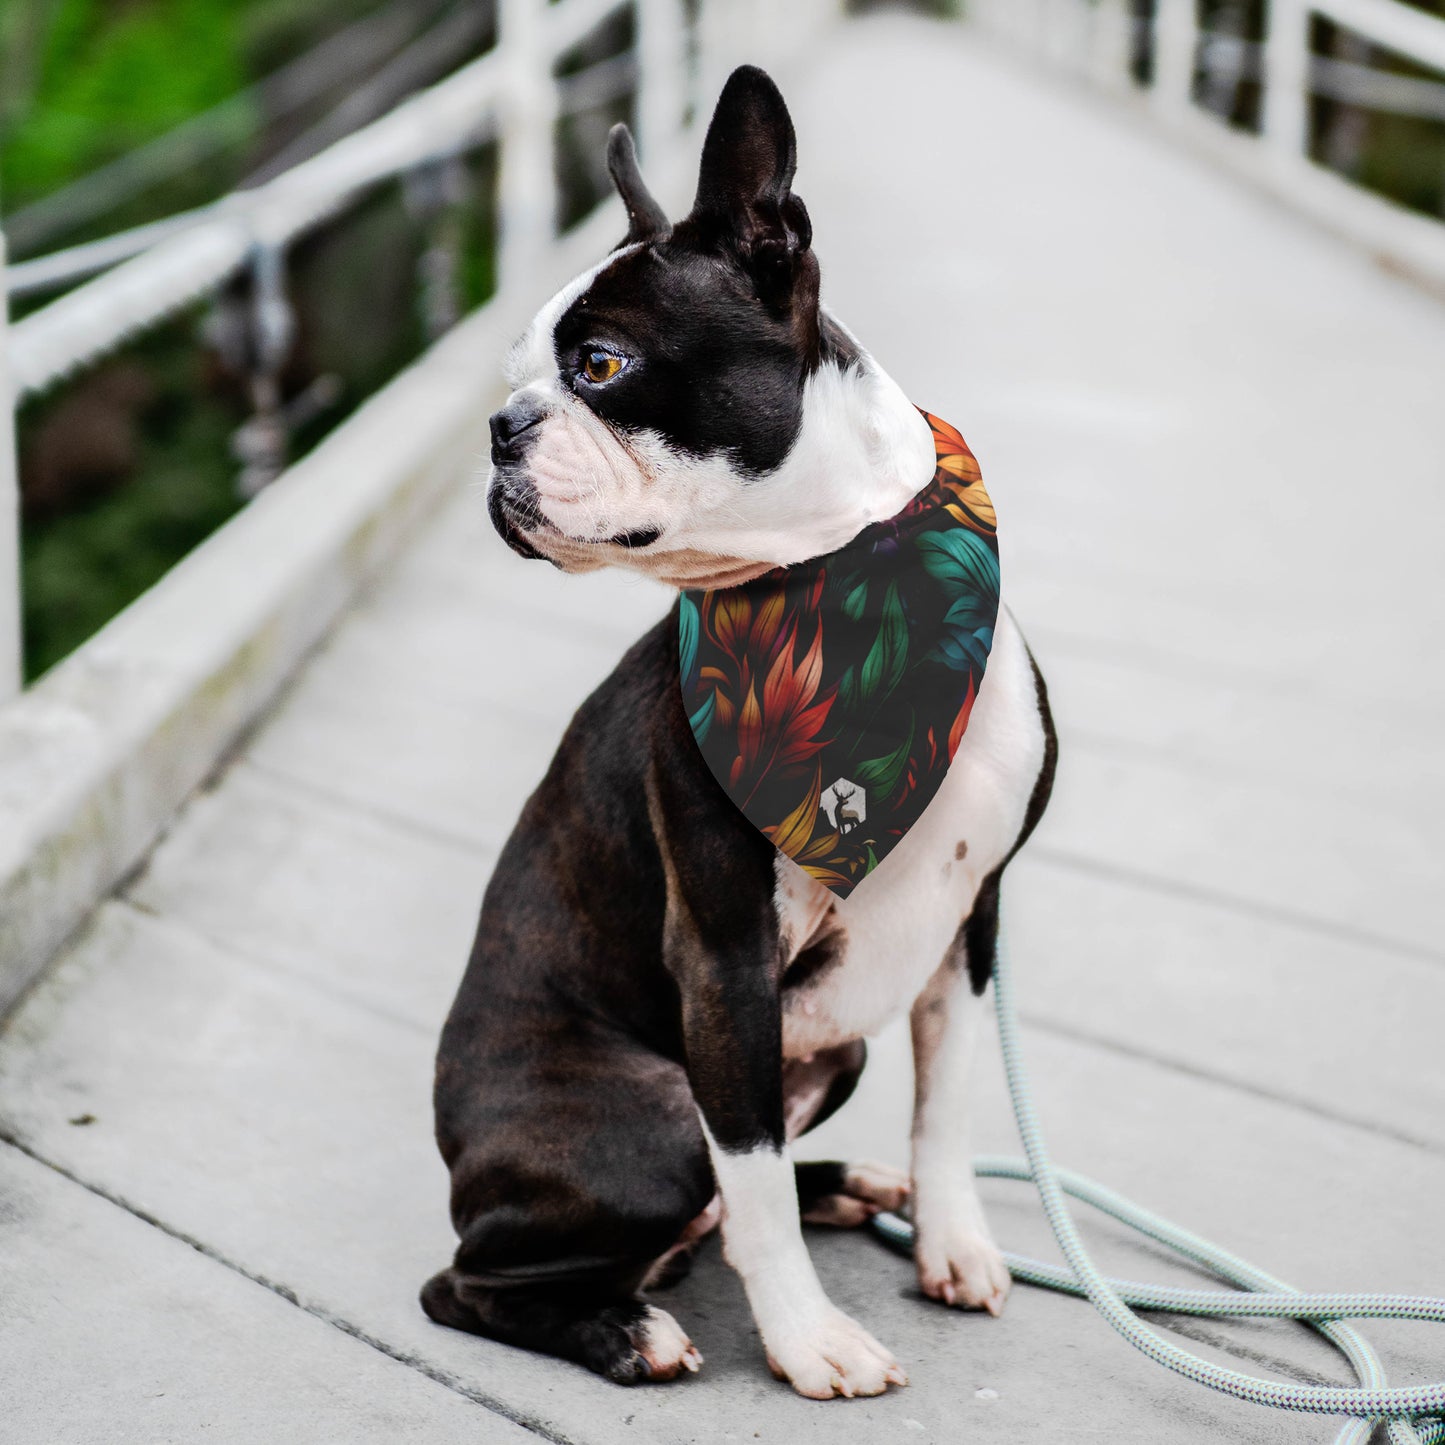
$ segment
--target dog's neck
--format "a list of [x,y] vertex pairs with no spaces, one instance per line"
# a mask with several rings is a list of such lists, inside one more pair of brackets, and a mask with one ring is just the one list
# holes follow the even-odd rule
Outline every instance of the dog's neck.
[[[737,585],[777,567],[802,562],[837,550],[869,526],[897,514],[934,476],[936,459],[928,424],[898,386],[837,322],[825,316],[823,359],[805,383],[803,421],[796,440],[782,466],[759,481],[740,505],[699,509],[686,525],[673,533],[666,548],[634,558],[631,564],[677,587],[710,588]],[[707,495],[705,472],[712,462],[697,462],[699,498]],[[693,540],[706,536],[706,548]]]

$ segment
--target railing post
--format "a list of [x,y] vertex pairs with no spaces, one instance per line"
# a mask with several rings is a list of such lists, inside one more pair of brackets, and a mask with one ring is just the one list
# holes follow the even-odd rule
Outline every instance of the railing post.
[[1047,60],[1050,54],[1049,41],[1050,0],[1024,0],[1024,3],[1014,4],[1011,8],[1016,14],[1015,22],[1019,27],[1017,34],[1019,42],[1036,58]]
[[1198,38],[1198,0],[1156,0],[1153,36],[1153,66],[1151,92],[1154,103],[1161,111],[1179,113],[1191,105]]
[[752,0],[702,0],[698,23],[698,37],[700,49],[700,76],[701,122],[705,126],[728,74],[741,58],[737,53],[737,35],[745,24],[751,35]]
[[1067,71],[1081,71],[1087,69],[1090,35],[1094,7],[1089,0],[1045,0],[1042,10],[1042,23],[1040,47],[1044,59]]
[[232,446],[243,467],[237,485],[238,493],[247,500],[255,497],[286,468],[290,428],[282,396],[282,376],[295,336],[295,317],[286,292],[284,248],[276,242],[260,242],[252,260],[252,290],[248,312],[247,356],[252,415],[235,433]]
[[637,105],[638,142],[642,162],[654,164],[663,155],[681,126],[686,100],[686,37],[681,0],[634,0],[637,31],[638,78]]
[[21,583],[19,542],[19,494],[14,415],[14,397],[8,371],[8,304],[5,238],[0,233],[0,704],[19,692],[22,678],[21,627]]
[[1132,52],[1131,14],[1127,0],[1098,0],[1091,10],[1088,68],[1094,82],[1110,88],[1122,88],[1130,82],[1130,60]]
[[765,24],[775,23],[776,13],[785,10],[793,16],[792,32],[786,36],[787,52],[795,54],[802,51],[811,43],[815,43],[822,32],[841,19],[844,11],[843,0],[811,0],[804,5],[795,1],[786,7],[764,4],[760,20]]
[[428,342],[436,340],[460,321],[463,308],[461,277],[462,228],[460,210],[466,198],[469,185],[468,173],[460,155],[454,152],[412,169],[403,178],[403,197],[409,213],[419,219],[425,232],[425,246],[418,261],[419,311]]
[[1311,11],[1307,0],[1270,0],[1268,30],[1265,53],[1264,139],[1279,160],[1286,164],[1301,162],[1307,157],[1309,133],[1309,60]]
[[501,148],[498,190],[498,289],[526,284],[554,233],[556,208],[553,149],[556,89],[552,73],[552,57],[543,51],[544,0],[498,0],[498,52],[506,55],[509,87],[501,105]]

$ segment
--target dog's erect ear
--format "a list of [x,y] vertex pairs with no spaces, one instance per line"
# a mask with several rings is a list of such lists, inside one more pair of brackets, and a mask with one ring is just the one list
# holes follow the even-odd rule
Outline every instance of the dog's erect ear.
[[620,123],[613,126],[609,133],[607,149],[607,164],[613,182],[625,205],[629,223],[628,233],[623,244],[649,241],[669,230],[669,223],[665,213],[649,191],[641,175],[632,136],[626,125]]
[[788,299],[798,261],[810,248],[812,232],[806,208],[790,189],[796,166],[796,135],[781,93],[768,75],[756,66],[736,68],[725,84],[704,142],[692,220],[700,227],[727,239],[753,275],[761,297],[780,305]]

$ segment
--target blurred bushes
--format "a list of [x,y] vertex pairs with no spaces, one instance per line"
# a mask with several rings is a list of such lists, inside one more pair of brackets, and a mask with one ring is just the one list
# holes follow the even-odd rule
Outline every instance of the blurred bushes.
[[[27,674],[35,677],[93,633],[239,509],[234,435],[251,411],[243,363],[250,282],[242,277],[222,295],[139,337],[98,365],[22,406],[18,418],[22,499],[22,584]],[[203,112],[223,115],[231,132],[220,150],[98,217],[48,238],[42,250],[173,212],[221,194],[340,99],[334,88],[277,123],[231,103],[235,95],[353,22],[383,8],[407,13],[392,31],[401,45],[449,8],[442,0],[96,0],[0,0],[5,119],[0,172],[7,212],[62,188]],[[296,242],[287,255],[288,292],[296,311],[296,340],[282,378],[283,395],[292,403],[325,377],[326,404],[295,416],[289,454],[300,457],[425,348],[421,258],[444,236],[454,261],[455,303],[464,312],[487,298],[493,289],[495,152],[487,145],[463,160],[464,184],[442,213],[428,212],[403,183],[386,184]]]
[[6,208],[15,210],[226,98],[245,83],[245,28],[239,6],[224,0],[147,0],[143,3],[116,4],[111,0],[10,0],[4,8],[4,141],[0,156]]
[[195,344],[196,312],[149,333],[71,385],[26,406],[19,416],[26,506],[22,522],[22,597],[27,676],[36,677],[129,603],[240,508],[227,442],[246,412],[238,391],[216,387],[205,352]]
[[[378,0],[4,0],[0,5],[0,201],[10,213],[216,106],[346,22],[377,8]],[[256,121],[239,108],[225,118],[239,144],[254,134]],[[233,180],[226,166],[200,179],[210,195],[223,191]],[[177,208],[168,199],[158,213]],[[187,196],[179,204],[190,204],[201,197]]]

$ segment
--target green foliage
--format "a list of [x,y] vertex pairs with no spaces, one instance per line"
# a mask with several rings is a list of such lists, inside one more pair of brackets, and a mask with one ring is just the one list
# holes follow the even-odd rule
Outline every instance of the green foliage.
[[[28,10],[30,53],[12,59],[8,68],[29,71],[13,78],[31,97],[22,124],[10,124],[0,156],[7,208],[14,209],[171,128],[239,90],[246,81],[235,0],[139,0],[123,6],[107,0],[16,0],[18,10]],[[23,44],[20,21],[11,20],[11,44]]]
[[[142,593],[240,507],[228,445],[231,433],[244,414],[238,399],[219,396],[202,381],[204,360],[194,341],[195,316],[187,316],[129,348],[126,354],[144,365],[154,391],[139,421],[139,453],[133,475],[121,489],[68,511],[22,522],[22,590],[27,676],[36,678]],[[55,401],[47,397],[25,408],[19,417],[22,445]]]
[[[345,24],[378,7],[378,0],[57,0],[0,0],[0,199],[11,212],[230,99]],[[255,139],[262,119],[244,104],[225,115],[224,131],[235,153],[140,214],[123,210],[111,223],[127,224],[220,194],[237,181],[247,145]]]
[[[83,642],[239,509],[231,436],[248,412],[242,378],[227,374],[199,337],[200,308],[126,346],[112,364],[143,378],[143,399],[117,408],[83,392],[98,375],[88,371],[23,408],[20,416],[21,486],[27,503],[22,526],[22,581],[27,673],[34,678]],[[0,119],[11,122],[0,141],[7,210],[35,199],[219,103],[377,5],[370,0],[0,0]],[[298,313],[298,341],[284,381],[288,397],[323,373],[341,383],[341,402],[303,425],[290,440],[293,460],[307,451],[424,348],[416,275],[424,229],[395,185],[383,187],[290,248],[287,285]],[[488,144],[469,156],[470,195],[450,221],[460,245],[459,296],[464,310],[483,302],[494,288],[496,148]],[[239,176],[260,135],[241,110],[232,152],[100,219],[102,232],[220,194]],[[110,471],[90,478],[85,457],[98,436]],[[57,431],[70,439],[69,460],[55,460]],[[87,405],[64,412],[79,390]]]

